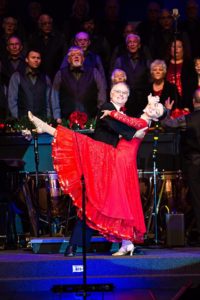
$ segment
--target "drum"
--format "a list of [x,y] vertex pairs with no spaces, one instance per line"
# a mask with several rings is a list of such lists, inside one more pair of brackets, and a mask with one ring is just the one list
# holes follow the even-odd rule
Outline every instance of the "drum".
[[138,170],[138,174],[140,189],[140,193],[144,214],[145,216],[151,204],[151,202],[153,191],[153,172],[145,171],[141,169]]
[[26,172],[22,174],[24,184],[22,186],[22,197],[28,211],[29,219],[31,226],[32,224],[33,233],[36,237],[40,230],[40,234],[45,234],[49,233],[53,236],[62,236],[67,233],[69,220],[75,219],[75,211],[73,217],[70,215],[72,203],[71,198],[68,196],[63,194],[61,190],[59,185],[58,176],[56,172],[34,173]]
[[[156,179],[157,201],[157,210],[159,210],[159,207],[164,205],[168,206],[169,212],[177,211],[181,211],[182,203],[187,195],[186,196],[188,189],[187,184],[182,175],[182,173],[179,169],[178,171],[164,171],[156,173]],[[154,196],[154,176],[153,172],[138,170],[138,174],[140,186],[141,198],[144,210],[149,205],[151,201]]]
[[[39,210],[41,215],[49,215],[52,217],[59,217],[65,214],[66,209],[64,204],[63,195],[59,185],[57,172],[52,171],[51,172],[41,173],[38,174],[38,203],[34,204],[39,206]],[[37,193],[36,188],[37,190],[36,183],[36,174],[34,173],[28,173],[27,178],[30,191],[33,202],[36,202],[35,197],[35,193]]]
[[60,188],[58,180],[58,176],[56,172],[52,171],[51,172],[47,172],[48,176],[48,180],[49,186],[50,194],[52,198],[56,198],[62,196],[62,192]]
[[186,183],[183,178],[182,173],[179,169],[178,171],[165,171],[161,172],[161,177],[160,196],[161,200],[159,206],[161,207],[164,205],[168,207],[168,211],[171,213],[177,212],[181,212],[183,208],[182,206],[184,201],[184,199],[187,193]]
[[158,227],[160,231],[163,231],[165,224],[165,217],[166,213],[184,212],[187,206],[188,188],[187,183],[184,179],[180,170],[176,171],[167,171],[157,172],[155,181],[156,185],[156,194],[155,196],[154,173],[142,170],[138,170],[138,174],[140,187],[141,198],[147,230],[147,233],[154,231],[154,219],[153,217],[155,212],[154,205],[156,199],[156,207]]
[[64,204],[63,194],[60,188],[59,182],[58,180],[58,176],[56,172],[52,171],[47,173],[48,175],[48,184],[47,186],[49,190],[50,197],[51,215],[53,217],[61,217],[64,213],[66,209],[66,207]]

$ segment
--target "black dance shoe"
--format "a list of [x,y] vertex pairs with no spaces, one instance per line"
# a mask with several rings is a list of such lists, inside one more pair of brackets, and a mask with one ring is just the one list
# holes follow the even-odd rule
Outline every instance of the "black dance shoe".
[[64,256],[66,256],[71,257],[76,255],[77,247],[76,245],[68,245],[65,251]]
[[200,247],[200,234],[199,232],[195,232],[195,231],[191,233],[188,238],[187,242],[188,246],[195,247]]

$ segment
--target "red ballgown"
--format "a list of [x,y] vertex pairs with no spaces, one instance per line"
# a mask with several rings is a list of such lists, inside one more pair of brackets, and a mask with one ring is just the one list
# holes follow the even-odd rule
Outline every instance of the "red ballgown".
[[[138,243],[142,243],[146,229],[140,195],[140,190],[137,169],[137,154],[141,139],[134,138],[130,141],[121,138],[116,148],[103,142],[96,141],[85,135],[73,131],[58,125],[56,134],[52,143],[52,152],[54,168],[57,171],[60,185],[63,192],[71,196],[74,204],[77,208],[78,217],[82,218],[82,184],[81,180],[82,174],[84,175],[86,194],[86,221],[89,226],[98,231],[108,239],[112,241],[120,241],[123,239],[128,239]],[[142,119],[132,118],[112,110],[112,117],[127,124],[132,127],[139,129],[146,127],[147,123]]]

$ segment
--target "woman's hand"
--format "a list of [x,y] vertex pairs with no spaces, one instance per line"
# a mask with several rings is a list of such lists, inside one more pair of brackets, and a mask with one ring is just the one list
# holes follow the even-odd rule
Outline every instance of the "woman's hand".
[[160,101],[160,97],[158,96],[152,96],[152,93],[150,93],[147,98],[148,98],[148,104],[154,104],[159,102]]
[[136,131],[134,136],[133,137],[133,138],[137,137],[135,138],[143,139],[147,132],[148,128],[149,127],[145,127]]
[[172,110],[173,104],[174,104],[174,100],[171,101],[170,98],[169,96],[165,102],[165,105],[166,109],[171,110]]
[[102,110],[103,114],[100,118],[101,119],[107,116],[110,116],[111,111],[107,110]]

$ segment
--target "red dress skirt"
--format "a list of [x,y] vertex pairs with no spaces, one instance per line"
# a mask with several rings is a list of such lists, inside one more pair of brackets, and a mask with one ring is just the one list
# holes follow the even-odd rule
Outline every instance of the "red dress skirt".
[[[84,177],[86,192],[85,196],[86,202],[86,221],[89,226],[98,231],[108,239],[112,241],[120,241],[123,239],[128,239],[139,243],[143,242],[144,233],[146,231],[143,212],[140,195],[140,190],[137,169],[137,156],[138,148],[141,142],[139,138],[133,138],[130,142],[123,139],[119,141],[117,148],[102,142],[96,141],[85,135],[73,131],[59,125],[52,144],[52,152],[54,168],[57,171],[60,185],[63,192],[70,195],[77,210],[78,216],[82,218],[82,174]],[[144,122],[143,127],[147,126]]]

